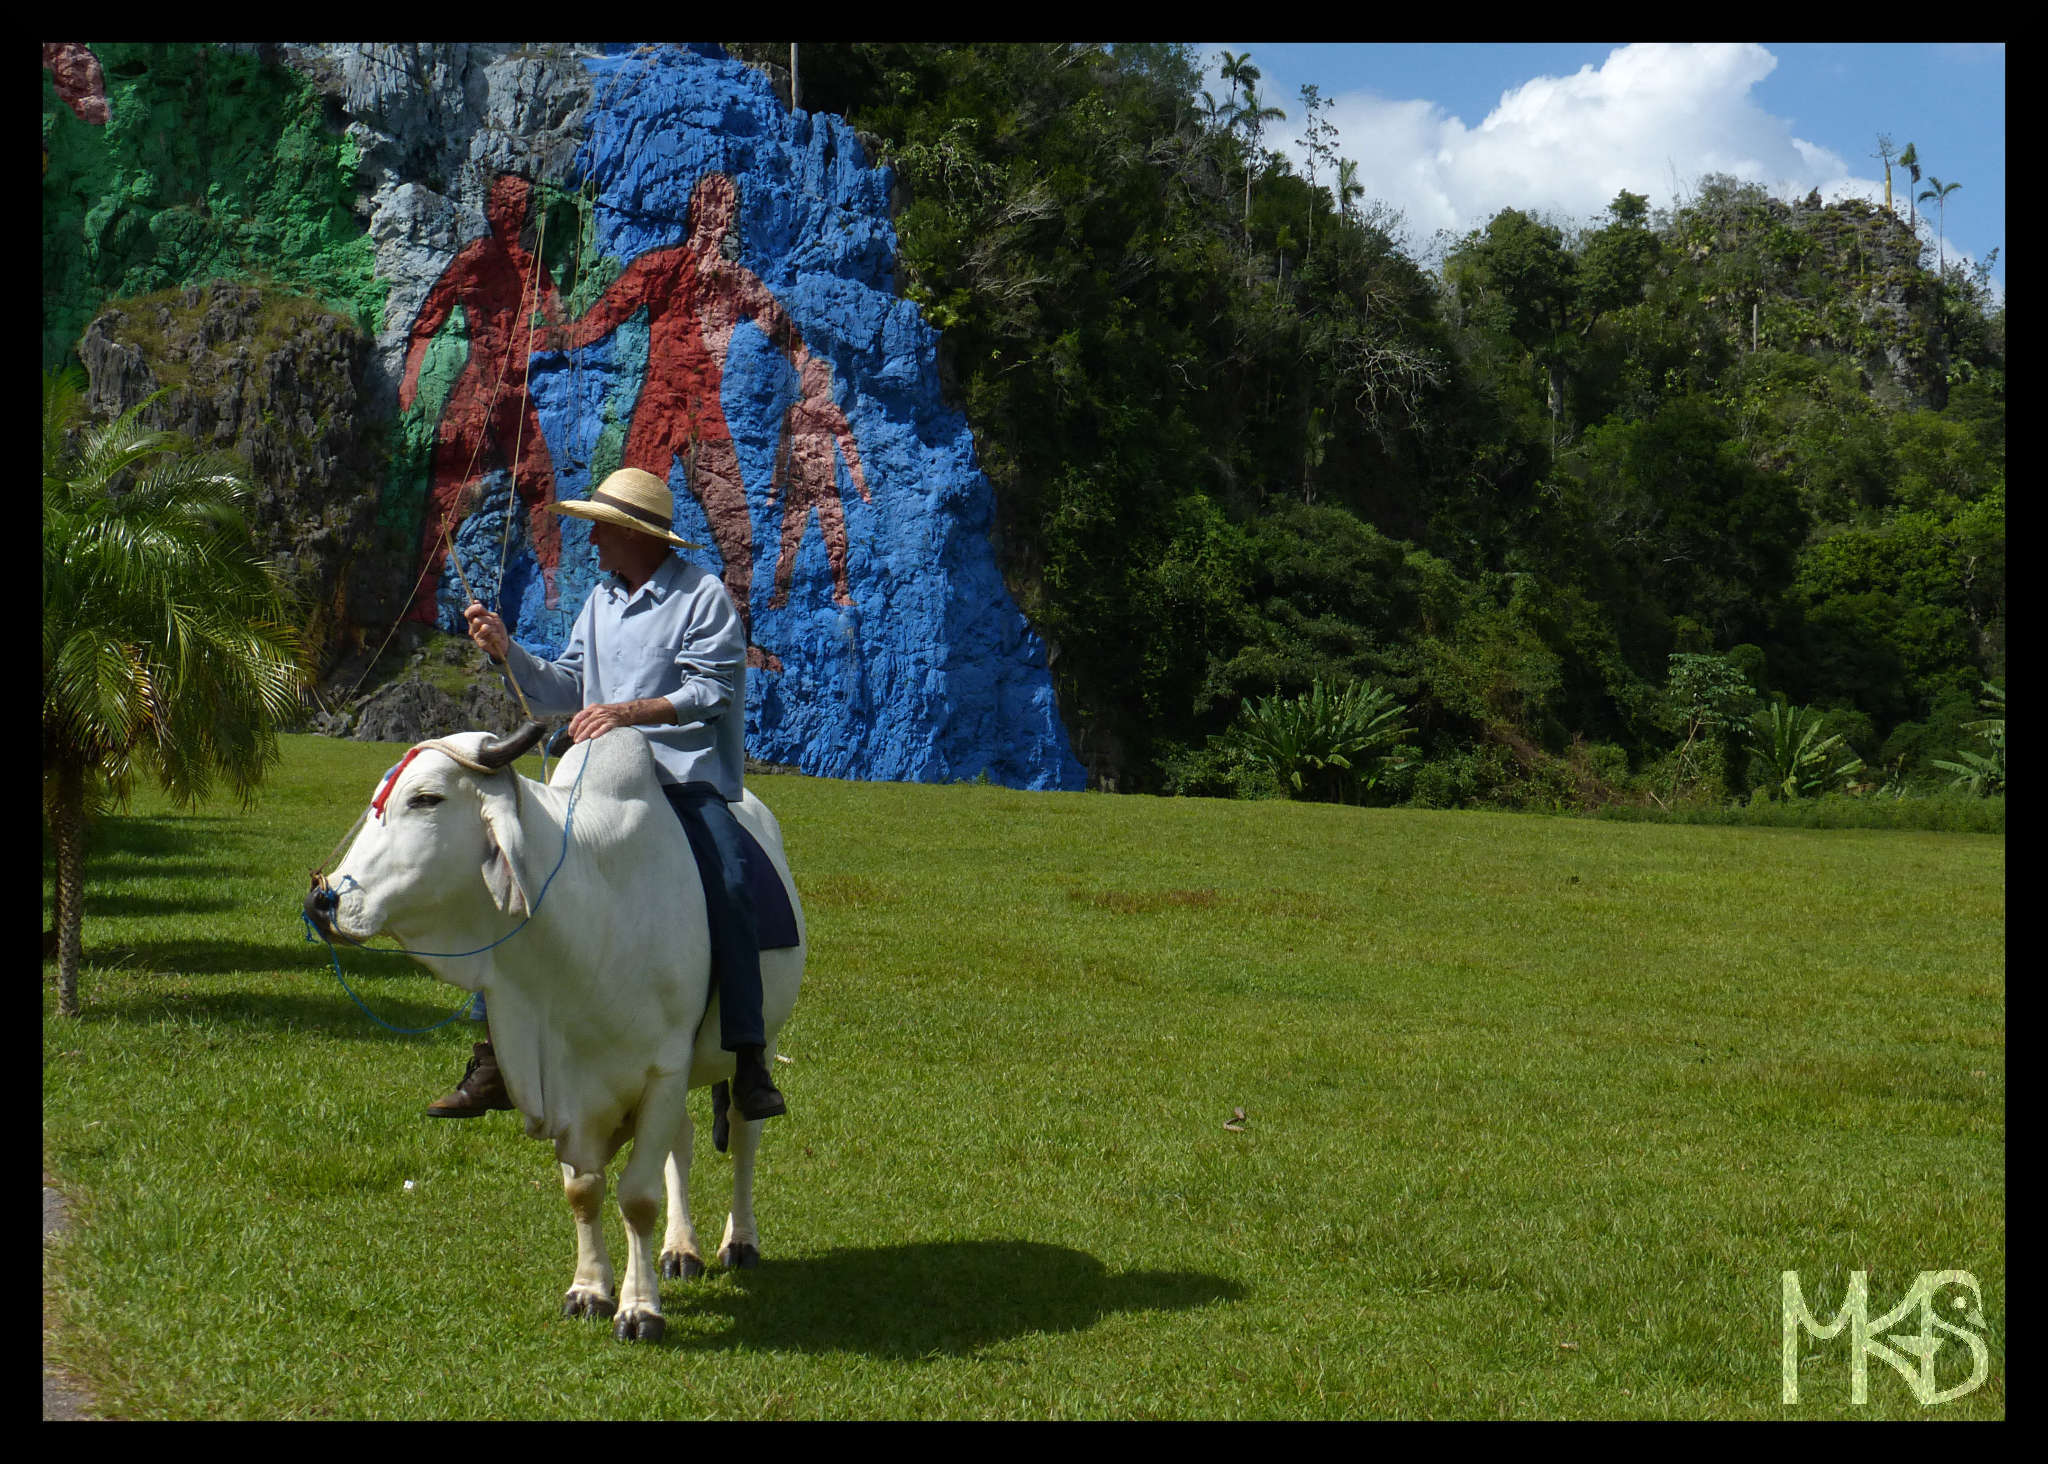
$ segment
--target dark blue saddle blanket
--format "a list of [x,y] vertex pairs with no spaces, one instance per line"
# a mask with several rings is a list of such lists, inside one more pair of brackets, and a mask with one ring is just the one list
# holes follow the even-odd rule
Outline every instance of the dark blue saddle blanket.
[[791,900],[765,851],[750,830],[729,809],[709,784],[684,785],[663,785],[664,796],[682,823],[707,894],[722,882],[715,845],[716,838],[701,816],[685,816],[686,807],[718,806],[728,811],[720,823],[739,835],[739,850],[744,877],[754,911],[758,950],[793,947],[799,944],[797,922]]
[[[787,892],[776,872],[772,862],[751,831],[736,818],[731,822],[741,835],[741,858],[756,923],[757,949],[765,950],[796,946],[799,942],[796,918]],[[714,853],[690,841],[700,877],[709,891],[721,880]]]
[[769,857],[751,831],[740,824],[743,843],[742,856],[755,915],[759,948],[763,950],[791,947],[799,945],[799,934],[794,910],[790,898]]

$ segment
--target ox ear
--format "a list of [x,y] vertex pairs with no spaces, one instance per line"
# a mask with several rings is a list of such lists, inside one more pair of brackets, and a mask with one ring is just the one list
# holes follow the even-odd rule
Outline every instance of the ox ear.
[[517,797],[485,790],[482,802],[482,816],[486,837],[486,857],[481,871],[493,900],[500,912],[524,918],[530,911],[530,901],[518,869],[524,852]]

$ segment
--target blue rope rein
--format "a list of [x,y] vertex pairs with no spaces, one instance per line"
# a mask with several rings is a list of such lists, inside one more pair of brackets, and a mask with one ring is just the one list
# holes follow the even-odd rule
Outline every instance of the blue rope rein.
[[[521,932],[538,914],[550,886],[566,860],[580,788],[591,756],[586,752],[565,809],[563,844],[561,853],[525,918],[507,934],[483,947],[463,952],[435,952],[396,948],[376,948],[415,957],[460,958],[482,954],[502,944]],[[416,1035],[435,1030],[461,1017],[472,1008],[476,996],[466,992],[461,1004],[446,1018],[424,1027],[408,1029],[394,1026],[378,1017],[349,986],[342,973],[337,949],[332,941],[320,935],[303,908],[299,915],[306,928],[305,943],[323,943],[327,945],[336,978],[350,998],[373,1022],[391,1032],[402,1035]],[[351,876],[344,876],[341,889],[351,886],[362,888]],[[546,759],[543,753],[543,770],[545,775]]]

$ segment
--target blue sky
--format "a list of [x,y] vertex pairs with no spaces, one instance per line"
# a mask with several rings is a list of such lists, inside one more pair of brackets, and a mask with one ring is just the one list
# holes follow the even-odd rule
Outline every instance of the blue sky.
[[[1213,42],[1193,44],[1218,99],[1229,89],[1216,74],[1217,51],[1250,52],[1263,102],[1288,112],[1266,132],[1265,143],[1302,162],[1300,85],[1313,82],[1332,101],[1340,154],[1357,160],[1368,195],[1404,212],[1409,250],[1425,258],[1440,228],[1463,234],[1510,205],[1565,223],[1594,224],[1619,188],[1646,194],[1661,208],[1711,170],[1755,180],[1777,195],[1883,198],[1884,170],[1874,155],[1879,132],[1917,145],[1926,190],[1929,174],[1962,185],[1947,198],[1945,250],[1973,261],[1999,248],[1992,276],[2002,295],[2005,275],[2005,47],[2001,44],[1906,45],[1813,43],[1671,44],[1582,43],[1360,44]],[[1894,165],[1894,200],[1902,216],[1911,179]],[[1937,233],[1930,222],[1921,229],[1932,262]]]

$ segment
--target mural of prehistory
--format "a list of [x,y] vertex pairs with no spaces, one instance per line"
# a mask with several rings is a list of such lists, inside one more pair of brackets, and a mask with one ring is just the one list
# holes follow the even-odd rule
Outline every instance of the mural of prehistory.
[[[349,243],[334,226],[268,271],[352,315],[366,335],[362,410],[391,424],[373,518],[379,564],[355,563],[334,593],[366,629],[406,622],[456,630],[469,587],[504,614],[516,637],[538,654],[556,653],[597,577],[585,521],[544,512],[549,500],[582,497],[617,466],[641,467],[669,482],[690,555],[725,580],[748,626],[748,754],[824,776],[921,781],[976,779],[1041,790],[1084,787],[1047,673],[1047,651],[1004,586],[990,538],[995,506],[965,418],[941,398],[934,331],[895,289],[890,177],[839,117],[790,110],[769,77],[711,45],[497,47],[357,45],[154,48],[147,66],[245,111],[255,76],[307,142],[277,155],[310,159],[306,185],[341,198],[374,259],[369,282],[325,264]],[[45,47],[45,342],[107,308],[116,292],[66,278],[64,299],[52,300],[52,188],[94,228],[97,189],[125,188],[130,212],[150,200],[85,134],[116,136],[150,83],[126,50],[98,77],[112,47]],[[162,288],[237,277],[220,250],[189,266],[154,255],[127,273]],[[98,355],[118,362],[127,344],[110,337]]]

